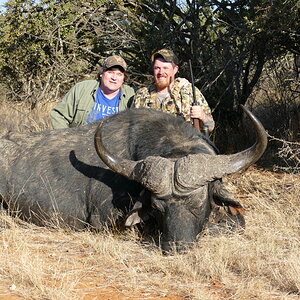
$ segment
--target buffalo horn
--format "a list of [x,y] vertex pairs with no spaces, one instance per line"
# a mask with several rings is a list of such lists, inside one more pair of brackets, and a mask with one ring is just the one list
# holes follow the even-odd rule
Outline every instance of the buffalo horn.
[[187,193],[208,183],[215,179],[219,179],[228,174],[232,174],[248,167],[256,162],[263,154],[267,145],[267,134],[263,126],[260,122],[247,108],[243,107],[244,110],[251,120],[255,128],[256,134],[256,143],[249,148],[243,151],[234,154],[226,155],[192,154],[178,159],[175,164],[174,184],[176,193],[180,194]]
[[94,136],[94,142],[96,151],[99,156],[106,165],[114,171],[126,177],[131,177],[131,173],[132,173],[137,163],[136,161],[127,160],[113,155],[104,147],[102,139],[102,129],[104,121],[101,121],[98,126]]
[[[104,147],[102,139],[102,130],[103,122],[100,122],[95,134],[94,139],[95,147],[97,152],[99,156],[107,166],[117,173],[142,184],[146,188],[150,191],[158,195],[164,196],[171,193],[172,189],[171,183],[171,179],[174,172],[174,162],[168,159],[162,157],[156,156],[150,156],[144,159],[145,160],[135,161],[124,159],[112,154]],[[162,180],[162,178],[167,178],[170,180]]]

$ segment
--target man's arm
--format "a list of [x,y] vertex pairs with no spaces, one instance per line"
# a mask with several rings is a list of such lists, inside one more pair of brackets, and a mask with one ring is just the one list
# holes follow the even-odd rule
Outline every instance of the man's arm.
[[145,87],[138,89],[135,94],[133,100],[133,102],[131,106],[132,107],[134,108],[147,107],[147,102],[150,98],[150,95],[148,89]]
[[201,129],[205,130],[207,129],[211,132],[214,128],[215,127],[215,123],[212,116],[211,111],[207,103],[204,97],[203,99],[200,103],[197,99],[197,103],[199,103],[199,105],[195,105],[191,106],[190,115],[191,118],[194,119],[199,119],[200,121],[200,125]]
[[132,107],[135,93],[135,89],[132,87],[126,84],[123,84],[121,87],[121,93],[119,105],[119,111],[123,111],[124,110]]
[[191,118],[199,119],[201,124],[202,130],[204,126],[210,131],[214,130],[215,123],[212,116],[210,108],[204,96],[197,87],[195,88],[196,100],[199,105],[192,106],[193,101],[193,97],[192,86],[190,82],[185,79],[181,78],[177,78],[173,87],[172,92],[176,98],[180,98],[181,104],[181,112],[186,121],[191,121]]
[[63,98],[61,102],[59,103],[51,110],[50,115],[51,122],[53,129],[69,128],[72,121],[74,117],[75,105],[75,86],[70,89],[70,90]]

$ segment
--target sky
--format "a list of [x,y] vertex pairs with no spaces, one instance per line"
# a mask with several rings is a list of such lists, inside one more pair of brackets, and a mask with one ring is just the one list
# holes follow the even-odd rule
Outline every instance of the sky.
[[2,5],[7,1],[5,0],[0,0],[0,8],[1,12],[3,9]]

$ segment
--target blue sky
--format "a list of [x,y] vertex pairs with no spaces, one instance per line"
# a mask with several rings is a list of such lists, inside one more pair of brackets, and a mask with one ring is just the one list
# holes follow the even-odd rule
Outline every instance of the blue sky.
[[7,1],[5,0],[0,0],[0,5],[1,11],[3,9],[2,5]]
[[6,0],[0,0],[0,9],[3,10],[3,9],[2,5],[6,2],[8,1]]

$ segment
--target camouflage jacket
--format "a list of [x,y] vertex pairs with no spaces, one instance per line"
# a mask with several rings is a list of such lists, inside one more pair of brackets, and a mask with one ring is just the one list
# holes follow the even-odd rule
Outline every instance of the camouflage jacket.
[[[147,107],[164,111],[170,113],[174,115],[181,116],[187,121],[191,121],[190,114],[190,109],[193,102],[193,95],[191,82],[182,86],[180,84],[180,77],[174,80],[174,84],[170,91],[168,96],[162,100],[162,102],[158,99],[158,95],[154,84],[149,87],[144,87],[137,90],[134,99],[133,106],[138,108],[139,107]],[[207,122],[211,124],[205,124],[211,131],[214,127],[214,122],[212,117],[210,108],[208,104],[203,95],[198,88],[195,88],[196,98],[198,103],[203,109],[206,114],[210,117],[211,121]]]

